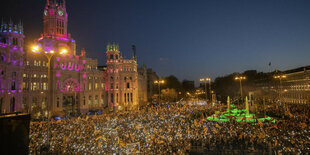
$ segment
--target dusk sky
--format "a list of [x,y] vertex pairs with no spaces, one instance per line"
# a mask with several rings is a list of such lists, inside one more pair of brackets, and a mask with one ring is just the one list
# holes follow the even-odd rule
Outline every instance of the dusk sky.
[[[99,59],[99,65],[105,65],[105,48],[107,43],[114,41],[120,43],[120,51],[128,58],[132,56],[131,47],[132,43],[136,45],[139,67],[143,64],[157,72],[159,76],[175,75],[181,80],[185,79],[198,81],[200,77],[215,77],[237,72],[253,69],[260,71],[268,71],[276,69],[285,70],[310,64],[310,0],[200,0],[112,0],[66,0],[69,24],[68,30],[76,41],[78,52],[85,47],[88,57]],[[43,30],[43,10],[46,0],[8,0],[5,3],[1,2],[0,9],[0,15],[8,22],[10,17],[15,21],[23,20],[27,46],[31,40],[39,37]],[[271,67],[267,66],[270,61],[272,63]]]

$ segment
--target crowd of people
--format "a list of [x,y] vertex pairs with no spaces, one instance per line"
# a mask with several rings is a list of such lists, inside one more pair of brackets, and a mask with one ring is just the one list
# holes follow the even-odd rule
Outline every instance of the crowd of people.
[[[309,106],[303,105],[287,105],[286,110],[278,110],[279,107],[270,105],[265,108],[267,114],[275,112],[276,117],[284,114],[285,118],[280,118],[275,122],[238,123],[232,120],[231,122],[216,122],[208,121],[206,117],[213,114],[217,111],[224,109],[227,105],[215,105],[211,108],[204,105],[192,105],[188,104],[180,105],[165,104],[165,105],[150,106],[136,111],[112,113],[106,114],[88,116],[88,115],[62,120],[57,120],[50,121],[50,134],[49,143],[51,152],[63,154],[109,154],[116,153],[120,154],[127,153],[156,154],[185,154],[193,149],[197,145],[202,146],[208,151],[241,150],[263,150],[275,152],[290,153],[310,153],[310,137]],[[30,153],[33,154],[41,151],[42,146],[47,143],[47,125],[45,121],[32,121],[30,128]],[[258,112],[262,112],[260,108],[258,108]]]

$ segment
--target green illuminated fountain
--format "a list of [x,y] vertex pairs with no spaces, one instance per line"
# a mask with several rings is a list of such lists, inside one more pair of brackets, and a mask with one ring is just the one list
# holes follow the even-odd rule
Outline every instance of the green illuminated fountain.
[[230,104],[230,98],[228,95],[227,100],[227,110],[218,114],[215,114],[207,118],[207,120],[211,121],[224,122],[229,122],[233,120],[234,120],[237,122],[241,122],[254,123],[254,125],[257,121],[264,122],[267,120],[273,122],[275,122],[274,118],[268,117],[259,118],[254,115],[255,114],[250,114],[249,110],[248,99],[246,96],[245,109],[236,109],[234,105]]

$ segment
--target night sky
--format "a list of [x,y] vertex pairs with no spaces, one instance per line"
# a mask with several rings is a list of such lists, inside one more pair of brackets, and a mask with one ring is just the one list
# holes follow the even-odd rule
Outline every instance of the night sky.
[[[310,0],[200,0],[111,0],[67,0],[67,7],[69,23],[68,30],[76,41],[78,50],[85,47],[88,57],[99,59],[99,65],[105,65],[105,45],[109,42],[119,42],[121,52],[128,58],[132,56],[131,47],[132,43],[136,45],[139,66],[145,64],[154,70],[161,76],[175,75],[181,80],[186,79],[198,81],[199,78],[209,76],[213,78],[235,72],[242,72],[253,68],[259,71],[268,71],[276,69],[283,70],[310,64]],[[7,22],[11,16],[14,21],[23,20],[27,44],[31,44],[32,40],[39,37],[43,30],[42,17],[45,0],[5,0],[8,2],[1,2],[0,9],[0,16]],[[270,61],[271,67],[267,66]]]

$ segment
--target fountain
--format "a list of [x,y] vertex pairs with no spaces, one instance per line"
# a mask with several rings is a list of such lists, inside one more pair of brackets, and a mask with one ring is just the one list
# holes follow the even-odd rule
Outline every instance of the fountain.
[[259,118],[254,115],[255,114],[250,114],[249,110],[248,99],[246,96],[245,103],[245,109],[236,109],[234,105],[230,103],[230,98],[228,95],[227,100],[227,110],[223,112],[214,114],[206,119],[210,121],[225,122],[229,122],[233,120],[237,122],[244,122],[256,124],[257,122],[257,120],[261,122],[263,122],[267,120],[272,122],[276,122],[275,121],[273,118],[266,116],[268,117]]

